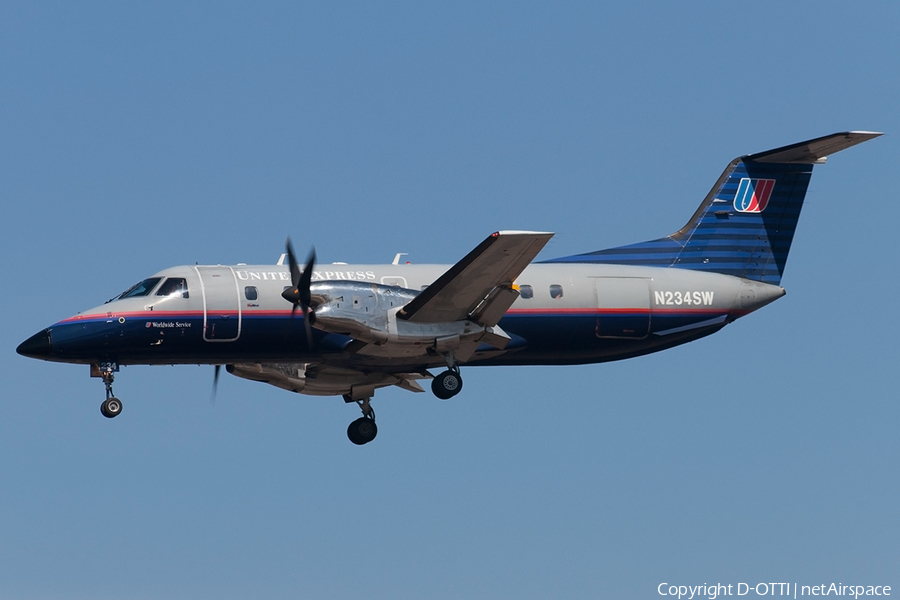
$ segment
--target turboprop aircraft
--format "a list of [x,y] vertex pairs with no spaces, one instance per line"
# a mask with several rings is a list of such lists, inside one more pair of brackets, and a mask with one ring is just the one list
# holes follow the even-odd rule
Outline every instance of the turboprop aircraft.
[[[17,346],[21,355],[50,361],[89,364],[91,375],[102,379],[107,391],[100,412],[109,419],[121,413],[123,403],[113,395],[112,384],[121,365],[204,364],[215,365],[214,387],[222,364],[231,374],[303,394],[337,396],[359,405],[363,415],[348,426],[349,440],[362,446],[378,434],[371,400],[377,388],[395,385],[415,393],[424,391],[419,382],[430,378],[433,395],[447,400],[462,390],[461,366],[586,364],[625,359],[677,346],[703,337],[783,296],[780,282],[813,168],[829,155],[882,134],[856,131],[838,133],[732,160],[686,225],[671,235],[646,242],[532,263],[553,233],[503,230],[493,233],[453,266],[399,264],[399,256],[391,265],[316,264],[314,251],[301,269],[289,240],[277,265],[202,265],[172,267],[145,279],[109,301],[47,327]],[[435,376],[428,369],[444,369]]]

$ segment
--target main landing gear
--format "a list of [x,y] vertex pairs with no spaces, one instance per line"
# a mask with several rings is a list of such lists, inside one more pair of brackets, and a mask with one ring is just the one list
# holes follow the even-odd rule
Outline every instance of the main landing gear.
[[434,395],[438,398],[444,400],[450,399],[461,391],[463,383],[461,376],[459,367],[452,353],[445,355],[449,369],[435,376],[431,385]]
[[365,398],[361,400],[354,400],[345,394],[344,399],[347,402],[356,402],[362,410],[363,416],[355,420],[348,426],[347,435],[351,442],[357,445],[363,445],[373,441],[377,434],[377,427],[375,421],[375,414],[370,404],[370,398]]
[[434,378],[431,385],[434,395],[440,399],[445,400],[450,399],[461,391],[462,385],[462,379],[458,371],[448,370],[441,373]]
[[109,418],[113,418],[119,415],[122,410],[122,402],[113,395],[112,384],[114,380],[113,370],[109,368],[101,369],[101,377],[106,389],[106,397],[105,401],[101,403],[100,411],[103,416]]

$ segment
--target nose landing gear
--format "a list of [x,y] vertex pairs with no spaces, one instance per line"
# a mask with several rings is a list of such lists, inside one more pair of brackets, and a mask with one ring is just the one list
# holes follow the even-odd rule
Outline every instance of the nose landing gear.
[[101,404],[100,411],[103,416],[109,418],[113,418],[119,415],[122,410],[122,402],[113,395],[112,384],[114,380],[114,366],[103,365],[99,367],[99,374],[106,388],[106,398]]
[[102,403],[100,409],[102,415],[108,418],[113,418],[122,412],[122,404],[120,400],[111,396]]

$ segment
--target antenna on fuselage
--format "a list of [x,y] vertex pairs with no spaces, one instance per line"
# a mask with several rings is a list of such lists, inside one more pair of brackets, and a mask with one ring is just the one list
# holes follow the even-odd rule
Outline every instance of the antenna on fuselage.
[[287,255],[286,253],[282,253],[276,264],[278,266],[283,266],[285,262]]
[[394,265],[399,265],[400,259],[402,256],[406,256],[409,254],[407,253],[397,253],[394,258],[391,264]]

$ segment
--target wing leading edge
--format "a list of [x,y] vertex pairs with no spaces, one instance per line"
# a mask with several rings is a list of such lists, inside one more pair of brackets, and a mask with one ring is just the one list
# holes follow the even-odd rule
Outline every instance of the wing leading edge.
[[502,231],[493,233],[399,311],[398,317],[411,322],[451,322],[469,319],[487,326],[495,325],[519,295],[512,283],[535,257],[554,234],[549,232]]

